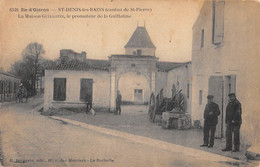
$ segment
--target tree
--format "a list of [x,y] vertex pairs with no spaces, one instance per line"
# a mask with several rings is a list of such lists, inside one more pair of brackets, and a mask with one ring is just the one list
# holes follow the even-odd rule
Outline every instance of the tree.
[[33,42],[29,44],[28,44],[26,48],[24,49],[22,54],[24,59],[24,62],[28,62],[25,64],[28,64],[31,68],[32,66],[32,73],[33,71],[32,78],[32,86],[33,92],[35,95],[36,91],[36,85],[37,73],[40,66],[39,60],[40,61],[42,59],[42,55],[45,54],[45,50],[44,50],[42,45],[37,43],[38,42]]
[[43,61],[43,57],[42,56],[45,52],[42,45],[37,43],[38,42],[33,42],[29,44],[28,44],[22,53],[23,59],[14,63],[11,68],[11,72],[21,77],[23,82],[26,83],[27,87],[30,91],[32,94],[36,94],[36,82],[38,70],[42,69],[41,66],[41,62]]

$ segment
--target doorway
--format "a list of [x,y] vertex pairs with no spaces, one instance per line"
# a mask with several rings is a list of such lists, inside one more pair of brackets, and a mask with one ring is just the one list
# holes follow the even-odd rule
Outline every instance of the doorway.
[[208,94],[210,94],[214,96],[214,102],[218,104],[220,110],[220,114],[218,118],[218,123],[216,128],[215,137],[218,138],[223,138],[225,135],[224,131],[225,133],[226,128],[225,124],[226,108],[228,104],[228,94],[231,93],[235,93],[236,91],[236,76],[234,75],[229,75],[225,76],[210,76],[208,83]]
[[143,90],[141,89],[134,89],[134,103],[137,104],[143,104]]
[[91,104],[92,104],[93,87],[93,79],[81,79],[80,90],[80,100],[83,102],[87,102]]
[[224,137],[223,128],[224,124],[223,117],[223,91],[224,93],[223,77],[221,76],[210,76],[208,84],[208,94],[214,96],[214,101],[217,105],[218,104],[220,111],[220,115],[218,117],[218,123],[216,127],[215,137],[218,138],[222,138]]

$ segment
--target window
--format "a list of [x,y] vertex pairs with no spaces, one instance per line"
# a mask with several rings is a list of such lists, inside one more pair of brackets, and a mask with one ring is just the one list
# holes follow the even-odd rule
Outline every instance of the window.
[[204,46],[204,29],[202,29],[201,32],[201,48],[205,47]]
[[66,99],[66,78],[54,78],[54,91],[53,100],[56,101],[65,101]]
[[142,55],[142,50],[140,49],[137,50],[137,55],[140,56]]
[[134,92],[137,93],[142,93],[143,90],[141,89],[135,89]]
[[229,90],[228,92],[231,93],[231,83],[228,84]]
[[9,87],[8,85],[9,89],[9,93],[13,93],[12,90],[13,84],[10,80],[9,83]]
[[143,90],[141,89],[135,89],[134,92],[134,101],[137,102],[143,102]]
[[93,79],[81,79],[80,88],[80,99],[81,101],[86,102],[92,103],[92,99],[93,85]]
[[224,34],[224,12],[225,4],[224,0],[213,0],[213,23],[212,30],[213,30],[212,37],[212,43],[215,44],[221,44],[223,42]]
[[190,84],[188,82],[187,87],[187,98],[189,98],[190,90]]
[[199,93],[199,105],[202,105],[202,90],[200,90]]
[[14,93],[18,92],[17,91],[17,84],[19,83],[14,82]]
[[0,81],[0,94],[3,94],[4,90],[4,82],[2,81]]

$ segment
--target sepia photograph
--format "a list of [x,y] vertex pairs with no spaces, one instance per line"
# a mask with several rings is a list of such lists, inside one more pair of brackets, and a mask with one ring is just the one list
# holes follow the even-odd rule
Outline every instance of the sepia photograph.
[[182,167],[195,166],[202,167],[247,166],[251,167],[260,166],[260,80],[258,71],[260,66],[260,0],[99,0],[95,1],[87,0],[70,1],[66,0],[0,0],[0,167],[39,167],[44,166],[85,167]]

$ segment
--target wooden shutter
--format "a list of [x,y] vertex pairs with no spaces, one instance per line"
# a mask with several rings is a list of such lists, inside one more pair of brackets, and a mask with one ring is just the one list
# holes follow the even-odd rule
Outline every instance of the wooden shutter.
[[204,46],[204,29],[202,29],[201,32],[201,48],[205,47]]
[[215,137],[218,138],[222,138],[223,136],[223,77],[221,76],[210,76],[209,80],[208,81],[208,94],[213,95],[214,97],[214,101],[217,105],[218,104],[220,111],[220,115],[218,117],[218,123],[216,127]]
[[66,99],[66,78],[54,78],[54,94],[53,99],[56,101],[65,101]]
[[224,15],[225,1],[223,0],[217,0],[212,3],[214,3],[213,6],[213,43],[215,44],[219,44],[223,42],[224,34]]
[[187,98],[189,98],[190,90],[190,84],[188,82],[187,87]]
[[91,104],[92,100],[93,84],[93,79],[81,79],[80,92],[80,100],[84,102],[90,102]]
[[202,99],[203,95],[202,97],[203,93],[202,95],[202,90],[199,90],[199,105],[202,105]]

